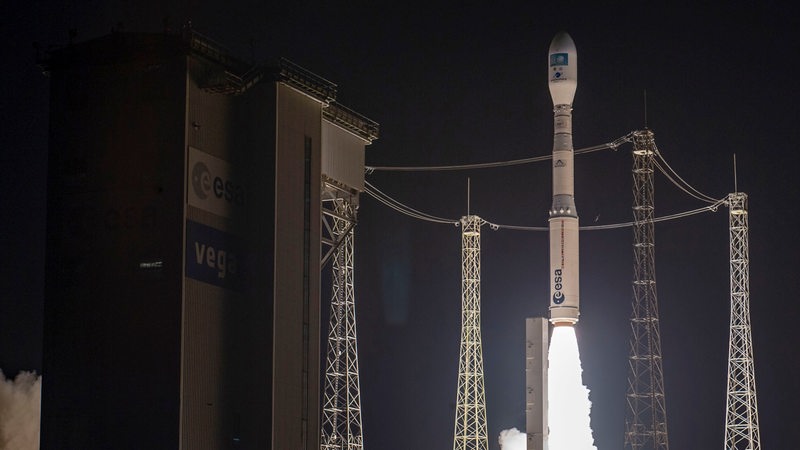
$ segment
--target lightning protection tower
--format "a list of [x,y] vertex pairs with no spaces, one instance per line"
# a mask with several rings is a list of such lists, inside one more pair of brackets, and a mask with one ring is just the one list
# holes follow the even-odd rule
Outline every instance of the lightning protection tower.
[[354,232],[359,195],[364,189],[364,147],[378,137],[378,124],[340,105],[329,105],[323,112],[322,145],[322,241],[326,250],[322,258],[322,266],[331,263],[331,298],[325,375],[324,379],[320,446],[321,450],[363,450],[363,438],[357,346],[354,276]]
[[728,195],[729,214],[731,307],[728,370],[725,439],[724,450],[760,450],[760,440],[750,318],[749,305],[749,253],[747,197],[745,193],[736,192]]
[[654,250],[654,209],[653,160],[656,150],[653,133],[649,130],[635,132],[633,156],[634,271],[628,382],[626,397],[627,404],[624,445],[626,450],[668,450],[667,426],[656,284]]
[[454,450],[488,450],[488,445],[482,349],[480,321],[480,228],[486,222],[478,216],[470,215],[461,218],[462,236],[462,322],[454,439]]
[[335,245],[332,254],[332,289],[323,406],[321,446],[323,450],[339,449],[344,450],[361,450],[363,446],[358,358],[357,353],[355,299],[353,281],[353,266],[355,210],[352,202],[342,198],[332,198],[331,232]]

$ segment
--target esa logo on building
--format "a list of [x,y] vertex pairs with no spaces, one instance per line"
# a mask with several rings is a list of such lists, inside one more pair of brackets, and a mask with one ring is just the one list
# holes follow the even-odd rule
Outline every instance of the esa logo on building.
[[244,206],[246,202],[246,191],[245,184],[237,177],[232,176],[232,166],[226,161],[191,147],[189,147],[189,186],[188,201],[190,205],[224,217],[230,217],[233,208]]
[[207,199],[211,189],[211,177],[210,172],[206,164],[202,162],[196,162],[192,171],[191,180],[195,195],[199,198],[203,200]]
[[245,201],[245,194],[243,186],[234,183],[230,180],[225,180],[219,176],[213,176],[205,163],[201,162],[197,162],[193,167],[191,180],[193,188],[197,197],[204,201],[212,195],[218,199],[223,199],[227,202],[242,205]]

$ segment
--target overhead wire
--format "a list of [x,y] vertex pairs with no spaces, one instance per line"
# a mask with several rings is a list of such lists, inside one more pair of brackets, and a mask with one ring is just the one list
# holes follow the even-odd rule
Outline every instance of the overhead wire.
[[[719,206],[725,203],[725,199],[716,201],[714,204],[691,210],[651,219],[653,223],[662,222],[686,217],[707,212],[715,212]],[[524,226],[498,224],[490,221],[485,222],[494,230],[505,229],[521,231],[548,231],[550,227]],[[578,227],[582,231],[591,231],[617,229],[631,227],[636,225],[637,221],[630,221],[621,223],[586,226]]]
[[[381,191],[369,182],[365,182],[366,186],[365,192],[383,204],[401,213],[411,217],[430,222],[449,224],[458,226],[461,220],[448,219],[425,213],[402,203]],[[707,212],[715,212],[719,207],[725,203],[726,199],[720,199],[709,205],[699,208],[655,218],[651,219],[653,223],[663,222],[691,216]],[[496,230],[503,229],[521,231],[548,231],[550,227],[536,226],[525,226],[504,224],[500,224],[487,220],[483,219],[483,223],[489,225],[491,229]],[[634,226],[639,222],[633,221],[620,223],[578,227],[582,231],[593,231],[626,228]]]
[[369,195],[385,205],[401,213],[411,217],[430,222],[438,223],[453,224],[458,225],[460,220],[448,219],[436,216],[423,212],[404,204],[381,191],[369,182],[365,180],[365,192]]
[[[684,180],[669,164],[654,144],[654,154],[659,157],[653,163],[667,179],[686,194],[709,205],[704,207],[651,219],[654,223],[667,221],[686,217],[711,211],[716,211],[720,205],[725,204],[725,199],[716,199],[701,192]],[[506,161],[460,165],[432,166],[365,166],[366,173],[371,173],[375,171],[398,171],[402,172],[421,171],[449,171],[494,168],[525,164],[552,159],[552,154],[540,156]],[[402,203],[381,191],[365,179],[365,192],[388,207],[408,216],[429,222],[459,225],[461,220],[443,218],[423,212]],[[607,149],[616,149],[621,145],[627,142],[632,142],[635,132],[631,132],[610,142],[574,150],[575,154],[585,154]],[[548,231],[550,227],[499,224],[484,220],[493,230],[504,229],[522,231]],[[632,221],[621,223],[578,227],[583,231],[609,230],[635,226],[638,222]]]
[[710,200],[693,192],[690,188],[685,185],[680,183],[673,177],[672,173],[666,170],[658,160],[654,160],[653,163],[666,178],[675,186],[680,190],[692,197],[702,202],[712,203]]
[[[481,163],[458,165],[426,166],[365,166],[365,170],[368,174],[377,171],[412,172],[435,171],[449,171],[481,169],[505,167],[544,161],[552,159],[552,153],[547,155],[504,161]],[[632,141],[633,131],[610,142],[574,150],[575,155],[581,154],[585,154],[607,149],[611,149],[616,150],[620,145]]]
[[[689,195],[701,201],[709,203],[714,203],[719,200],[705,194],[695,188],[685,180],[672,168],[658,149],[654,142],[653,144],[655,149],[654,153],[658,158],[658,160],[654,160],[654,163],[663,174],[677,187]],[[659,161],[664,164],[659,164]],[[669,173],[666,172],[668,168]]]

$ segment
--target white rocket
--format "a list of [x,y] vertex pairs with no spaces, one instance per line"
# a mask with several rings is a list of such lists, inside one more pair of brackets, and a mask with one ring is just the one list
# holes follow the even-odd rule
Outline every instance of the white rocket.
[[552,206],[549,213],[550,257],[550,321],[554,326],[575,324],[579,317],[579,240],[578,236],[579,222],[574,200],[574,155],[572,139],[572,105],[577,86],[577,54],[575,45],[571,37],[565,32],[560,32],[553,39],[549,48],[548,75],[550,92],[554,108],[554,141],[552,162],[553,174],[553,195]]

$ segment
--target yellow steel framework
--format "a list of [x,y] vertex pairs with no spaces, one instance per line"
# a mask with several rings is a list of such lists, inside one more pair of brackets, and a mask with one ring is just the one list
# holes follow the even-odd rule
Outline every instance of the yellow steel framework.
[[357,353],[355,300],[353,275],[355,206],[352,198],[335,197],[326,200],[323,208],[324,224],[331,236],[332,288],[325,377],[323,391],[323,402],[320,446],[322,450],[363,450],[363,442],[358,357]]
[[454,450],[487,450],[488,446],[481,333],[480,308],[480,228],[486,222],[478,216],[470,215],[461,218],[462,234],[462,322],[454,439]]
[[633,168],[634,268],[632,312],[630,321],[631,329],[624,445],[626,450],[668,450],[667,424],[656,283],[654,247],[654,197],[653,170],[656,151],[653,133],[649,130],[634,132]]
[[728,195],[730,251],[730,284],[731,306],[725,436],[725,450],[760,450],[760,439],[751,330],[749,304],[749,250],[747,194],[739,192]]

